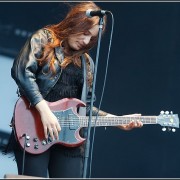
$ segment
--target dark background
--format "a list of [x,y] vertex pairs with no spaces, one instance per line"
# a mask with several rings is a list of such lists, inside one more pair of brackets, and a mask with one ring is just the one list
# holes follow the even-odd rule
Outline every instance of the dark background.
[[[158,116],[161,110],[168,111],[172,111],[176,114],[180,114],[179,99],[180,101],[180,71],[180,2],[96,2],[103,9],[108,9],[113,13],[115,22],[107,81],[102,105],[101,109],[117,115],[140,113],[145,116],[152,115]],[[180,178],[180,131],[178,128],[175,133],[161,130],[163,128],[158,124],[153,125],[145,125],[140,129],[135,129],[131,131],[123,131],[113,127],[108,127],[106,130],[102,127],[96,128],[96,132],[94,145],[92,171],[92,177],[99,178]],[[10,2],[6,3],[0,2],[0,53],[14,58],[15,57],[29,35],[34,31],[48,24],[53,24],[63,19],[68,9],[63,2],[15,2],[17,3]],[[100,98],[104,77],[107,54],[111,27],[111,18],[108,14],[108,27],[105,34],[102,39],[96,88],[97,106]],[[96,49],[90,53],[95,60]]]

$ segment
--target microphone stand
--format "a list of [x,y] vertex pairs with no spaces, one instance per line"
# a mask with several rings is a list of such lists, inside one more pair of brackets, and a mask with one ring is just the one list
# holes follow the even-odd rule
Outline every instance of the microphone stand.
[[83,178],[86,178],[87,174],[87,165],[89,156],[90,144],[90,135],[91,125],[92,115],[92,111],[94,96],[96,82],[97,70],[98,66],[98,62],[100,46],[101,39],[102,33],[102,28],[104,23],[103,19],[103,15],[100,16],[99,24],[98,41],[97,49],[96,60],[94,69],[93,82],[92,92],[90,108],[90,112],[88,124],[88,128],[86,142],[85,151],[84,155],[85,154],[84,166],[83,173]]

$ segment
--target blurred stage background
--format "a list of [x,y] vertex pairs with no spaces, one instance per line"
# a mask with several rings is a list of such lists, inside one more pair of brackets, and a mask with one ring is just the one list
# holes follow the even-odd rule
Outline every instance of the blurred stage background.
[[[106,9],[112,11],[115,21],[114,31],[105,93],[101,109],[117,115],[140,113],[145,116],[152,115],[158,116],[161,110],[168,111],[172,111],[176,114],[180,114],[180,8],[180,3],[176,2],[96,2],[102,9]],[[143,128],[130,131],[123,131],[109,126],[106,130],[102,127],[97,128],[95,138],[93,156],[92,173],[91,177],[98,178],[180,178],[180,131],[178,128],[175,133],[161,130],[163,128],[158,124],[154,125],[144,125]],[[17,87],[11,78],[10,71],[13,60],[30,34],[45,25],[49,24],[53,24],[63,19],[68,9],[66,5],[62,2],[0,2],[0,82],[1,86],[0,101],[0,145],[1,149],[7,142],[11,130],[9,125],[13,111],[13,107],[17,99],[16,91]],[[104,76],[111,25],[111,19],[108,15],[108,27],[106,32],[102,39],[98,69],[98,74],[96,87],[97,105],[100,99]],[[11,155],[3,156],[1,153],[0,178],[6,173],[16,173],[16,166]],[[96,52],[96,48],[91,51],[91,56],[95,59]]]

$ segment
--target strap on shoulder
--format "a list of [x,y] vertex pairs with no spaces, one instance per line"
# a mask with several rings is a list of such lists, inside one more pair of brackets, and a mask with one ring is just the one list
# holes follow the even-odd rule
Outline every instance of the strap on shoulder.
[[[82,90],[81,101],[84,101],[82,102],[86,103],[87,93],[87,77],[86,79],[87,75],[86,60],[83,54],[81,57],[81,60],[83,69],[83,73],[84,81]],[[86,115],[86,107],[80,107],[79,110],[79,114],[82,115]]]

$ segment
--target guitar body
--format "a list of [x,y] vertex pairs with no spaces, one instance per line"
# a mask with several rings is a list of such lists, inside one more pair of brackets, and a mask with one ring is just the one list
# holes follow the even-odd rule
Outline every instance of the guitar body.
[[[86,106],[83,102],[75,98],[70,99],[66,98],[55,102],[47,102],[51,110],[55,115],[58,119],[61,126],[61,130],[59,134],[59,140],[52,141],[51,138],[45,139],[43,127],[40,117],[39,112],[34,107],[30,106],[29,101],[25,97],[21,97],[16,103],[14,111],[14,126],[16,137],[21,147],[23,148],[25,147],[26,152],[33,154],[39,154],[44,152],[49,149],[52,145],[57,144],[61,144],[68,147],[74,147],[79,146],[86,140],[80,137],[79,132],[81,127],[79,125],[79,117],[77,113],[77,108],[80,106]],[[67,120],[72,119],[72,122]]]

